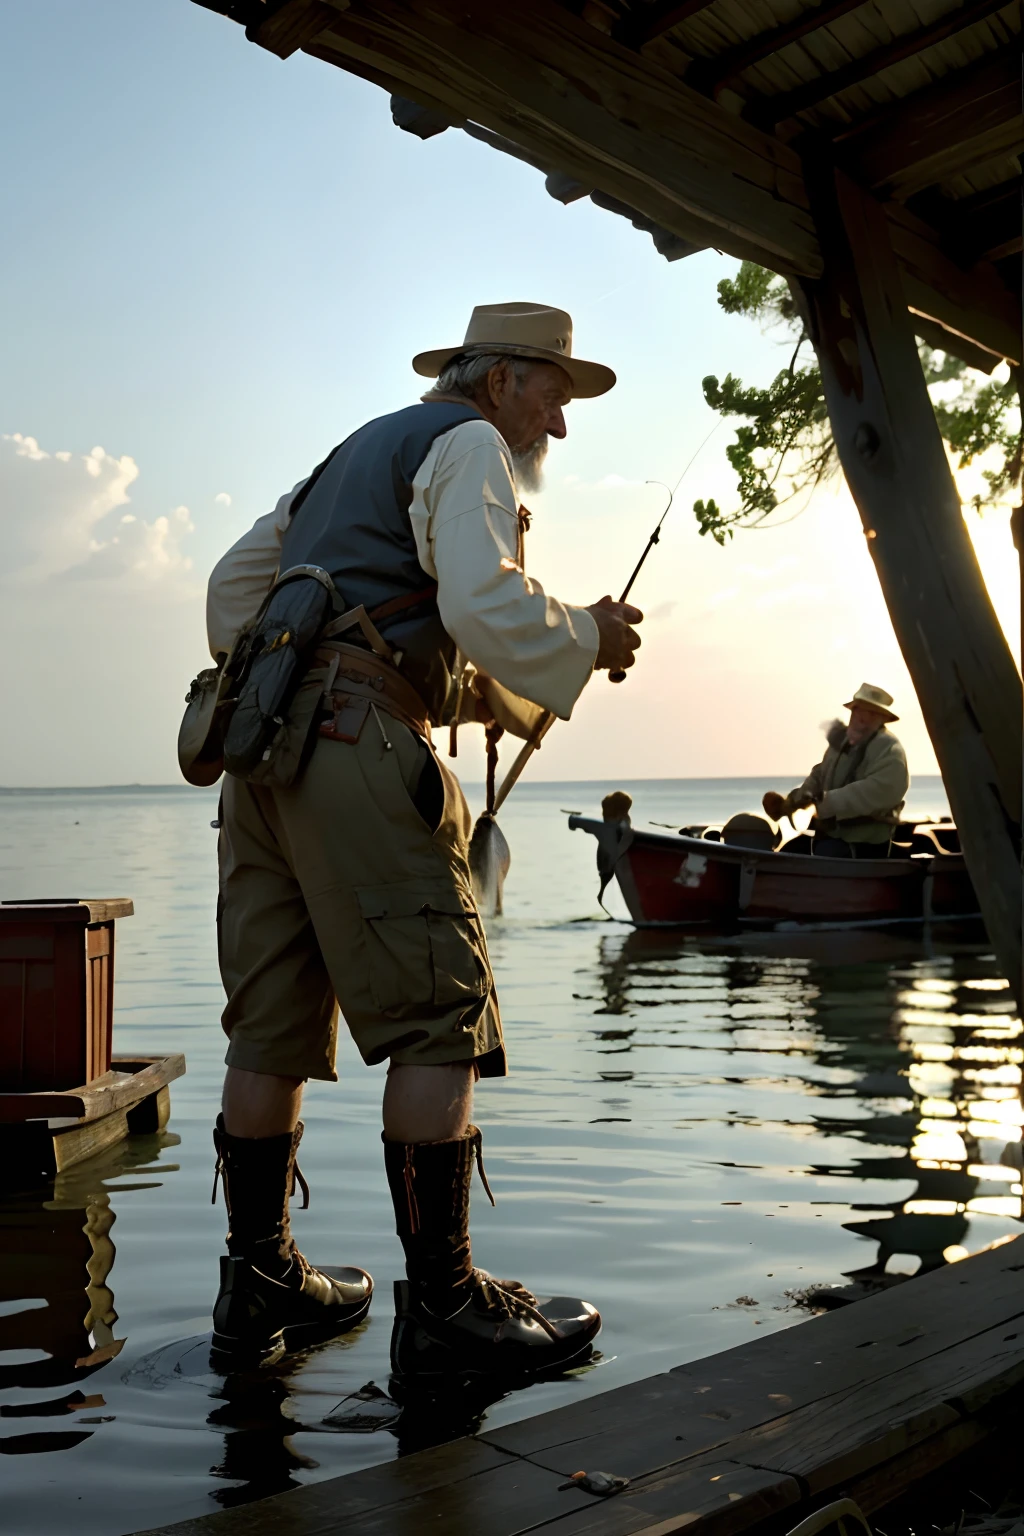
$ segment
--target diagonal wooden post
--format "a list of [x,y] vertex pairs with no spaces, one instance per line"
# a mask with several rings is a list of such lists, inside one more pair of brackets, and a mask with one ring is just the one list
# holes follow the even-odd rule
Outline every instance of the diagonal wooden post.
[[813,213],[825,260],[821,279],[792,281],[818,354],[837,451],[862,521],[896,636],[914,683],[947,790],[979,901],[1000,965],[1022,1003],[1021,870],[1020,866],[1022,702],[1021,680],[985,588],[929,397],[882,206],[843,173],[826,167],[809,175]]

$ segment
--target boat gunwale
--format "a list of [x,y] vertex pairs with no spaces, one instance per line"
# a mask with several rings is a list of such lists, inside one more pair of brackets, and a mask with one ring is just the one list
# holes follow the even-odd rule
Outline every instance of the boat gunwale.
[[[765,850],[680,834],[650,832],[630,826],[631,838],[617,857],[627,857],[638,845],[675,852],[709,857],[723,864],[764,863],[777,873],[813,875],[818,878],[894,878],[924,877],[940,868],[952,874],[966,871],[963,855],[954,853],[913,854],[905,858],[858,859],[825,857],[806,853],[787,854],[782,850]],[[587,832],[600,841],[603,831],[617,824],[570,814],[569,828]]]

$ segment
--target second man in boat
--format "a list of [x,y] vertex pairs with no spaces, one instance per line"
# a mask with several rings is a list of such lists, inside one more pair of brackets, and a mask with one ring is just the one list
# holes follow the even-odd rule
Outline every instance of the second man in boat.
[[881,688],[864,682],[844,707],[851,711],[847,726],[837,719],[827,730],[827,752],[800,785],[785,795],[769,790],[762,800],[764,810],[775,822],[811,805],[815,806],[813,854],[830,857],[887,858],[894,831],[899,823],[910,781],[904,748],[888,727],[899,718],[892,711],[893,697]]

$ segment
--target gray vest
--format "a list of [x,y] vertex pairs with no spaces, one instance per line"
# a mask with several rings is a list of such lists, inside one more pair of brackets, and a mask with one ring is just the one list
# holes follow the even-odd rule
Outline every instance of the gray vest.
[[329,571],[347,608],[362,604],[369,612],[394,599],[423,593],[421,600],[377,624],[389,643],[403,652],[401,670],[426,703],[434,722],[440,720],[449,691],[456,646],[442,625],[436,601],[436,586],[420,565],[409,514],[414,478],[436,439],[463,422],[481,419],[473,407],[440,402],[417,404],[367,423],[339,445],[315,471],[293,502],[290,525],[283,538],[280,569],[312,563]]

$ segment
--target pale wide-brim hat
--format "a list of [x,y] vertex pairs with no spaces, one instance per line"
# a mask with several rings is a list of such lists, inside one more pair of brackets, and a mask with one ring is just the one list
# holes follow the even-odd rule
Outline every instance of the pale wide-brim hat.
[[856,705],[863,705],[881,714],[886,721],[893,722],[900,718],[890,710],[894,701],[892,696],[882,689],[864,682],[858,689],[851,700],[845,704],[844,708],[851,709]]
[[567,312],[547,306],[528,303],[493,304],[474,307],[463,343],[421,353],[414,357],[412,365],[417,374],[435,379],[450,361],[465,354],[497,353],[535,359],[556,364],[571,378],[574,397],[586,398],[599,396],[612,388],[616,381],[616,374],[606,366],[572,357],[572,320]]

